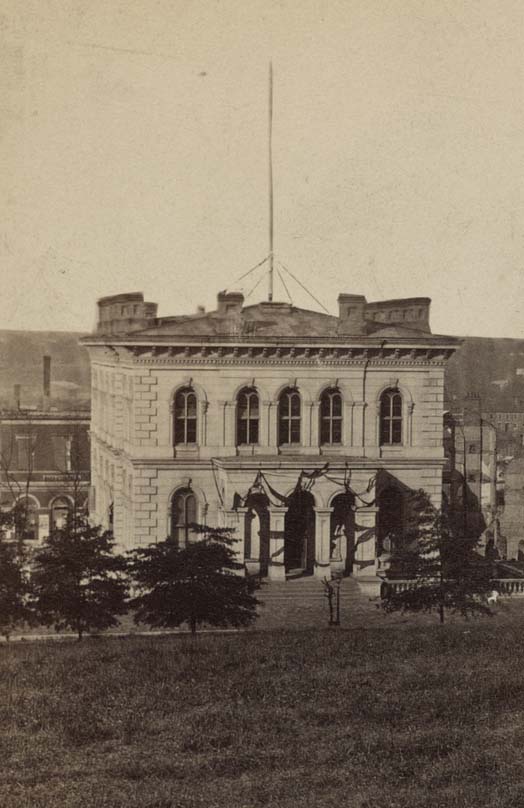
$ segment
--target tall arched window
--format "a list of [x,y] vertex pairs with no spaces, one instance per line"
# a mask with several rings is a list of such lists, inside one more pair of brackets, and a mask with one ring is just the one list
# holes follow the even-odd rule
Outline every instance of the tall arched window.
[[238,393],[237,402],[237,445],[252,445],[259,443],[259,398],[257,392],[252,388],[245,388]]
[[342,444],[342,398],[340,392],[336,389],[330,389],[325,391],[322,395],[320,403],[320,441],[322,445],[331,444]]
[[301,403],[300,396],[297,390],[292,388],[288,388],[282,392],[279,400],[278,411],[278,441],[279,445],[293,445],[300,444],[301,418]]
[[178,547],[183,548],[191,541],[193,534],[189,526],[197,520],[196,498],[194,494],[189,488],[178,490],[173,496],[171,506],[171,517],[170,536],[176,542]]
[[385,391],[382,395],[380,401],[380,445],[393,445],[402,443],[402,397],[398,389],[392,388]]
[[192,388],[188,387],[178,391],[175,397],[174,416],[174,445],[189,444],[193,444],[197,442],[197,400],[195,392]]

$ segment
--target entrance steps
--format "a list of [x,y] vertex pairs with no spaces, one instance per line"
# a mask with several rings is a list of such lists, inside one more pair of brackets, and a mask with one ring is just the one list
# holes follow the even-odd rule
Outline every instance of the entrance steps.
[[[260,629],[326,627],[329,623],[329,606],[322,581],[312,576],[290,578],[284,582],[263,581],[260,589],[254,593],[261,604],[258,609],[259,616],[255,627]],[[363,593],[354,578],[347,577],[340,580],[340,626],[346,626],[367,624],[376,615],[378,599],[370,597]]]

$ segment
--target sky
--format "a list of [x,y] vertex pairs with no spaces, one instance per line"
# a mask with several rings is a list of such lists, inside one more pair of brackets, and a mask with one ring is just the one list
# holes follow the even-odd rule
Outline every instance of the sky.
[[[1,71],[0,78],[1,329],[89,330],[94,326],[97,297],[129,291],[143,291],[147,299],[159,302],[159,315],[193,313],[200,304],[212,310],[218,290],[242,288],[250,304],[267,297],[267,276],[252,290],[265,268],[237,280],[268,254],[268,64],[274,68],[274,115],[273,136],[275,257],[334,315],[339,292],[362,294],[369,300],[414,296],[432,297],[432,331],[460,335],[523,337],[524,264],[524,4],[519,0],[279,0],[0,0]],[[296,283],[281,270],[295,306],[319,308]],[[288,299],[276,273],[275,299]]]

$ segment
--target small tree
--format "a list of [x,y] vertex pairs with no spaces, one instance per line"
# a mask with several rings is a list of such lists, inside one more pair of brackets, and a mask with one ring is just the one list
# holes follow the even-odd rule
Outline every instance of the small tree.
[[35,552],[32,580],[33,597],[37,613],[44,625],[54,625],[56,632],[68,627],[76,632],[80,641],[86,631],[107,629],[118,624],[117,616],[126,612],[127,583],[125,558],[114,553],[114,544],[111,532],[89,524],[86,515],[76,513],[70,515],[64,527],[52,530],[42,547]]
[[172,539],[130,552],[130,573],[135,587],[139,594],[130,601],[130,605],[135,611],[134,619],[136,623],[145,623],[153,627],[173,628],[187,622],[194,637],[202,622],[215,626],[247,626],[255,620],[258,601],[253,595],[254,581],[234,573],[243,566],[236,562],[232,547],[231,530],[226,528],[216,528],[192,525],[192,531],[200,534],[204,537],[180,549]]
[[328,601],[329,613],[329,626],[340,626],[340,598],[341,576],[338,575],[329,579],[325,577],[321,580],[324,588],[324,594]]
[[21,507],[16,507],[8,511],[0,511],[0,634],[9,640],[12,633],[19,627],[32,622],[33,618],[33,612],[29,604],[29,598],[30,590],[28,572],[28,553],[23,541],[16,539],[15,526],[25,517],[20,513]]
[[426,493],[421,490],[414,493],[409,504],[407,526],[403,537],[395,537],[397,548],[393,560],[393,565],[405,569],[405,576],[410,579],[407,588],[398,591],[391,585],[386,585],[381,607],[387,612],[397,611],[428,612],[435,610],[439,613],[440,623],[444,623],[446,609],[466,616],[477,614],[492,614],[485,597],[491,588],[491,566],[475,551],[478,544],[478,539],[454,533],[445,512],[435,509]]

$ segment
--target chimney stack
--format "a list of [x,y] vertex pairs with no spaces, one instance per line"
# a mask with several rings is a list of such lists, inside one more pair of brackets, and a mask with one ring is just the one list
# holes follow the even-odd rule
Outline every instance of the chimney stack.
[[338,333],[342,335],[360,335],[366,333],[366,324],[365,315],[367,302],[365,296],[360,295],[340,293],[338,297],[339,309],[339,318]]
[[14,402],[15,408],[16,410],[20,410],[21,404],[21,385],[19,384],[15,384],[14,387]]
[[48,355],[44,355],[43,360],[43,408],[48,409],[51,393],[51,357]]

